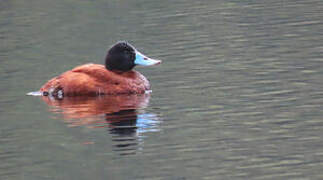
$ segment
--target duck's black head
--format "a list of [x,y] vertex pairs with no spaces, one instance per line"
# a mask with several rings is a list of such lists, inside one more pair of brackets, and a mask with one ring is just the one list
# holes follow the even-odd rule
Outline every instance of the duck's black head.
[[136,65],[140,65],[147,66],[159,64],[162,62],[160,60],[156,60],[149,58],[142,54],[138,51],[130,44],[124,41],[121,41],[112,46],[109,50],[105,60],[105,65],[108,70],[115,71],[123,71],[123,72],[132,70]]

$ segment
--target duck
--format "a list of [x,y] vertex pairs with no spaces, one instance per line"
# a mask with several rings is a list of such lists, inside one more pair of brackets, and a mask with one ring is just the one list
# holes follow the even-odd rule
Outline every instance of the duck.
[[91,63],[80,65],[51,79],[42,86],[39,92],[44,96],[60,97],[85,96],[111,95],[128,94],[143,94],[151,90],[150,88],[150,84],[146,77],[137,71],[133,70],[135,66],[151,66],[161,64],[161,60],[153,59],[146,56],[129,43],[125,41],[119,41],[109,49],[105,58],[105,65]]

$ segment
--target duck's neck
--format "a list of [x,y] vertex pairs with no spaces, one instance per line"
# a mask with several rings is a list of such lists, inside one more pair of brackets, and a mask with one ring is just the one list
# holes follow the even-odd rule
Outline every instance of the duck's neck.
[[115,70],[108,70],[110,71],[117,74],[124,74],[128,72],[129,72],[131,71],[127,71]]

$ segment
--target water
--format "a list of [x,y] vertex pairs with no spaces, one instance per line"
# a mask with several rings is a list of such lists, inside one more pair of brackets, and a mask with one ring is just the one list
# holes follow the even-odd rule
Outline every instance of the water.
[[[86,0],[52,1],[47,0],[13,1],[2,0],[0,4],[0,123],[0,179],[20,180],[67,179],[178,179],[322,179],[323,151],[323,87],[322,83],[323,39],[323,4],[321,0],[247,1],[197,1],[187,0],[165,1],[131,0],[121,1]],[[29,92],[37,90],[50,78],[83,63],[102,63],[107,49],[118,40],[127,40],[139,50],[150,57],[164,60],[160,66],[148,68],[136,68],[150,80],[153,90],[151,94],[137,97],[102,98],[74,99],[59,101],[24,95]]]

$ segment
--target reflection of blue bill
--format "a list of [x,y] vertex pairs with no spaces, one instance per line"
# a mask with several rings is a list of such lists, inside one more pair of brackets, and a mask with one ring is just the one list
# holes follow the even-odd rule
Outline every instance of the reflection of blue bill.
[[136,125],[138,129],[137,130],[138,135],[140,136],[140,134],[148,132],[156,132],[160,131],[160,128],[157,126],[161,123],[160,122],[156,114],[151,114],[152,113],[148,114],[139,114],[138,116]]

